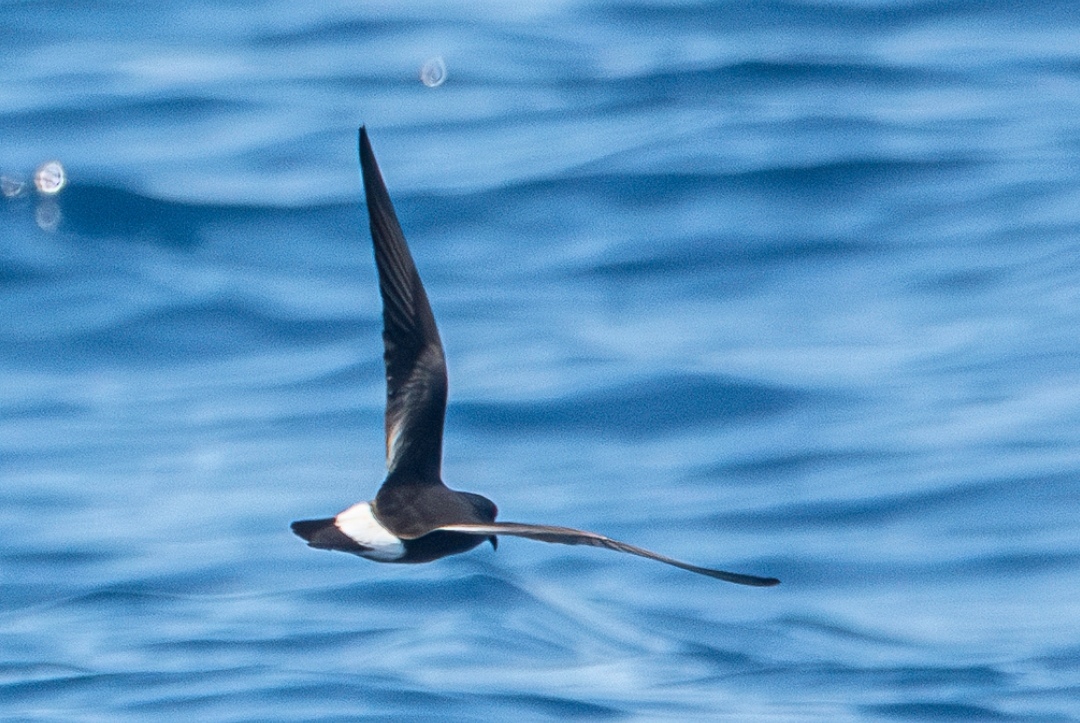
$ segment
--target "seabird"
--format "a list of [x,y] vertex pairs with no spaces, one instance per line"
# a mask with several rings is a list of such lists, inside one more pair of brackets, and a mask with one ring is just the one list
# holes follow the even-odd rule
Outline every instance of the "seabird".
[[780,580],[699,567],[592,532],[565,527],[496,521],[497,507],[492,501],[478,494],[451,490],[441,480],[442,443],[447,393],[447,375],[444,353],[430,304],[403,234],[364,127],[359,128],[359,154],[383,307],[383,342],[387,386],[385,420],[387,477],[372,501],[357,503],[331,518],[294,521],[291,529],[315,548],[348,552],[379,562],[420,563],[467,551],[487,541],[497,547],[497,536],[504,535],[569,545],[588,545],[628,553],[729,582],[753,586],[775,586]]

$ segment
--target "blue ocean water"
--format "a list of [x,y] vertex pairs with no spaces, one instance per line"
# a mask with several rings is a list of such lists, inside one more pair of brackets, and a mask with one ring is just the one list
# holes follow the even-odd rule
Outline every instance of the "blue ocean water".
[[[1080,21],[1071,3],[836,0],[750,3],[578,1],[528,4],[196,2],[168,3],[0,2],[4,66],[0,100],[0,558],[0,719],[40,721],[531,720],[1080,720]],[[452,378],[443,476],[450,485],[494,498],[504,519],[581,526],[704,565],[781,577],[778,589],[744,589],[616,553],[514,540],[420,567],[384,565],[309,549],[287,529],[291,519],[329,515],[373,493],[383,477],[381,315],[356,159],[356,127],[365,122],[439,320]],[[33,190],[34,169],[52,160],[66,168],[68,184],[52,196]],[[446,82],[428,88],[419,71],[433,57],[445,60]]]

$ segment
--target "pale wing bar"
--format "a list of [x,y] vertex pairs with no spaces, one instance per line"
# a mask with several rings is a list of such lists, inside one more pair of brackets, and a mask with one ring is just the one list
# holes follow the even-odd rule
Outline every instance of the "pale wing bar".
[[571,545],[590,545],[627,553],[665,563],[688,571],[737,584],[762,587],[780,584],[778,579],[729,572],[696,566],[638,547],[594,533],[565,527],[504,522],[486,524],[465,524],[444,526],[436,529],[475,535],[508,535],[552,543]]

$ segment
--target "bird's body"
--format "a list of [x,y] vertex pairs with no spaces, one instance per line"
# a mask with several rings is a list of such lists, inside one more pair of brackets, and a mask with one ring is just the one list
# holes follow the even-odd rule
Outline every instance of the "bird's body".
[[383,305],[383,334],[387,389],[386,417],[387,475],[374,500],[353,505],[332,518],[292,522],[292,530],[313,547],[347,552],[380,562],[413,563],[427,562],[475,548],[486,540],[496,547],[498,534],[563,544],[599,546],[664,562],[700,574],[745,585],[766,586],[777,584],[778,580],[698,567],[593,533],[557,526],[496,522],[497,506],[482,495],[452,490],[441,481],[441,456],[447,392],[447,375],[443,349],[427,296],[403,235],[364,128],[360,128],[360,160]]

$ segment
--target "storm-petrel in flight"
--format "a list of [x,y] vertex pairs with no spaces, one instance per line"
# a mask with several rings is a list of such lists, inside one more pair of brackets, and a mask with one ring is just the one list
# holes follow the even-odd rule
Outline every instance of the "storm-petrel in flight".
[[406,243],[364,127],[360,128],[359,153],[383,306],[383,333],[387,391],[385,419],[387,476],[373,501],[358,503],[330,518],[292,522],[292,530],[315,548],[345,551],[379,562],[422,563],[469,550],[489,540],[494,548],[500,534],[554,543],[595,546],[633,554],[721,580],[752,586],[777,585],[778,579],[740,574],[695,566],[591,532],[564,527],[495,521],[497,506],[482,495],[451,490],[441,480],[441,455],[447,391],[447,376],[444,353],[428,298]]

